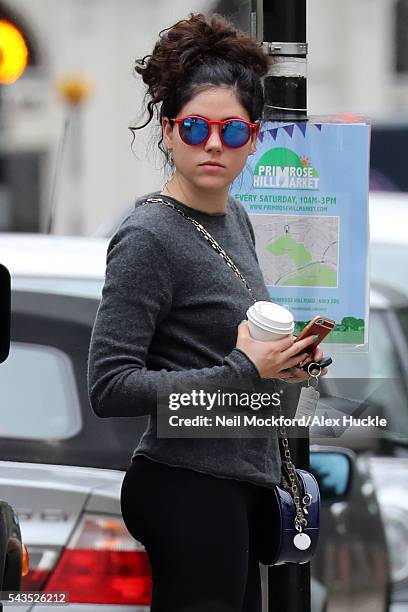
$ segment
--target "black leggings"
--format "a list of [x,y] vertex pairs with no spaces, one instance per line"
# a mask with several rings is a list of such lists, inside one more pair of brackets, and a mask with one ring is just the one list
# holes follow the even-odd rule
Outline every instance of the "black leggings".
[[130,534],[145,546],[152,571],[152,593],[151,612],[261,612],[262,606],[259,561],[262,546],[266,545],[264,528],[270,519],[269,506],[272,494],[272,489],[232,479],[215,477],[185,468],[169,466],[139,455],[134,458],[124,477],[121,493],[121,507],[123,519]]

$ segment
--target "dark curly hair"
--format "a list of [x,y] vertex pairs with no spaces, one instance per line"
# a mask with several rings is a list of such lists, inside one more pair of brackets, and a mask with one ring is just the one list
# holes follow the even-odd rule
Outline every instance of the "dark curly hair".
[[[147,126],[153,118],[155,113],[160,123],[163,117],[171,118],[176,116],[182,107],[196,95],[210,87],[223,86],[233,89],[239,101],[247,111],[252,122],[261,118],[264,100],[261,78],[268,73],[269,60],[261,48],[245,33],[236,28],[230,21],[218,14],[207,17],[202,14],[190,14],[189,19],[183,20],[160,32],[159,39],[155,45],[152,54],[136,60],[134,69],[147,86],[145,101],[148,118],[142,125],[131,127],[134,142],[135,132]],[[162,133],[158,145],[169,163],[168,153],[163,144]]]

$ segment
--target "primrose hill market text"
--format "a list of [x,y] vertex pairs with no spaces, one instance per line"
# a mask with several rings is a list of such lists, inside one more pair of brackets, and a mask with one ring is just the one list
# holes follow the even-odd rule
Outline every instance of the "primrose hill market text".
[[265,188],[307,189],[319,189],[319,178],[314,175],[314,167],[282,167],[278,166],[260,165],[258,168],[258,174],[254,174],[253,179],[253,188]]

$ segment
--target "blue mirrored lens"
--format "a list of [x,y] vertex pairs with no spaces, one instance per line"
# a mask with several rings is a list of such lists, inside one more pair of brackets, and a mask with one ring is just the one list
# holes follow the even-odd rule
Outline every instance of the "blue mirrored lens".
[[234,120],[223,125],[222,131],[222,136],[224,141],[227,146],[234,148],[242,146],[248,141],[250,133],[250,129],[248,125],[240,121]]
[[202,143],[207,137],[209,128],[207,123],[203,119],[195,118],[186,118],[180,125],[180,135],[183,141],[193,145]]

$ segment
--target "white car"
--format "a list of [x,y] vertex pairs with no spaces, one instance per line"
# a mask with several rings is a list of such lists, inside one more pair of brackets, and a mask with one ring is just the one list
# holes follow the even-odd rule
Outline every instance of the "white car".
[[378,192],[372,192],[369,199],[370,205],[369,209],[370,219],[370,250],[371,278],[388,284],[404,292],[408,292],[408,193]]

